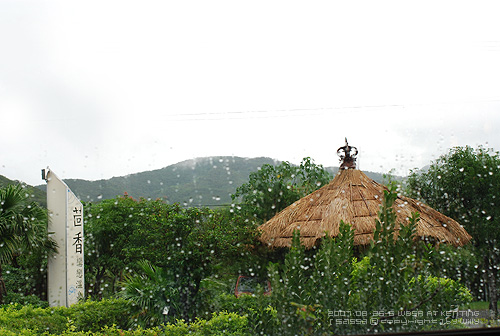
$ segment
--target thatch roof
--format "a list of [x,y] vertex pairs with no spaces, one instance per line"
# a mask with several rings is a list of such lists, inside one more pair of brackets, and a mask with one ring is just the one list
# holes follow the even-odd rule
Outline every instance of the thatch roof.
[[[288,247],[291,243],[291,238],[294,230],[300,230],[301,240],[306,247],[311,248],[327,233],[331,236],[336,236],[339,232],[339,224],[341,220],[351,225],[355,231],[354,245],[366,245],[372,240],[375,227],[375,222],[383,197],[383,190],[388,188],[368,178],[361,170],[351,169],[341,170],[331,182],[318,190],[290,205],[258,228],[262,234],[259,240],[271,247]],[[471,237],[459,223],[418,201],[399,195],[394,204],[398,223],[406,223],[413,212],[420,212],[420,219],[417,224],[417,237],[432,237],[438,242],[448,243],[457,246],[464,245],[470,241]]]

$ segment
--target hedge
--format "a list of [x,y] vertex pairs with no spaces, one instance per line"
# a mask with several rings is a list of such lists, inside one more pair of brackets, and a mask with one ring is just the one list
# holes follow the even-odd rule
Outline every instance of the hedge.
[[239,336],[245,336],[250,335],[247,317],[232,313],[225,312],[213,313],[210,319],[198,319],[194,322],[189,324],[181,320],[154,328],[146,329],[139,327],[132,329],[128,327],[130,303],[122,299],[112,299],[114,300],[92,301],[81,302],[68,308],[61,307],[53,308],[42,308],[30,306],[6,305],[0,308],[0,336],[12,336],[16,335],[27,336],[43,335],[86,336],[137,336],[141,335],[174,336],[188,335],[201,336],[214,336],[218,335]]

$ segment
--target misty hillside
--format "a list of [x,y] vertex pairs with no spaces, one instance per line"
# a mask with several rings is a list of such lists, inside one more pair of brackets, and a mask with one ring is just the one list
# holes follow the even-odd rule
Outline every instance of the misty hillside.
[[[231,195],[235,192],[237,187],[248,181],[249,174],[265,164],[277,165],[281,162],[272,159],[263,157],[257,158],[245,158],[228,156],[199,158],[180,162],[160,169],[107,179],[92,181],[77,179],[68,179],[64,180],[73,191],[81,200],[94,202],[104,199],[109,199],[126,194],[137,199],[141,197],[155,199],[160,198],[170,203],[179,203],[186,206],[216,206],[231,203]],[[36,199],[42,204],[46,204],[44,193],[47,185],[38,185],[36,192]],[[371,178],[379,182],[383,181],[383,175],[378,173],[364,172]],[[327,170],[334,174],[338,171],[338,167],[328,167]]]
[[178,203],[190,206],[215,206],[229,203],[231,199],[230,195],[242,184],[248,181],[249,174],[265,164],[276,164],[277,162],[269,158],[211,157],[188,160],[156,170],[143,172],[104,180],[90,181],[78,179],[68,179],[64,180],[77,196],[83,201],[96,201],[102,199],[107,199],[126,194],[137,199],[141,197],[154,199],[161,198],[170,203]]

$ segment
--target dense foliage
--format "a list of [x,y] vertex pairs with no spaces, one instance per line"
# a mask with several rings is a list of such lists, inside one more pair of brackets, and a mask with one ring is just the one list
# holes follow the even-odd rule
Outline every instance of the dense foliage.
[[500,242],[500,231],[498,227],[500,219],[500,154],[492,150],[481,147],[475,149],[467,146],[454,148],[431,164],[427,171],[415,171],[409,176],[408,183],[410,195],[422,199],[431,206],[461,223],[473,238],[473,244],[476,248],[475,254],[484,256],[479,262],[482,269],[486,272],[489,291],[490,307],[497,316],[497,276],[500,257],[498,246]]
[[156,327],[145,329],[140,327],[128,328],[130,314],[132,307],[128,301],[121,299],[115,300],[88,301],[79,303],[67,308],[62,307],[54,308],[35,308],[31,306],[25,306],[13,305],[0,308],[0,335],[88,335],[154,335],[177,336],[189,334],[194,335],[219,335],[223,334],[237,336],[249,335],[247,318],[234,313],[215,313],[207,319],[198,319],[194,322],[189,324],[181,320],[171,323],[167,323],[160,328]]
[[34,308],[30,306],[10,306],[0,309],[0,335],[7,336],[63,335],[80,336],[137,336],[142,335],[159,336],[182,336],[187,334],[197,336],[216,336],[220,335],[239,336],[250,336],[247,317],[232,313],[223,312],[214,314],[207,319],[198,319],[194,322],[189,324],[182,320],[178,320],[174,323],[167,323],[159,327],[145,329],[141,327],[133,328],[127,328],[120,324],[125,322],[128,316],[128,311],[130,307],[126,301],[121,300],[103,300],[99,302],[90,301],[79,303],[69,308]]
[[[92,251],[86,258],[87,276],[92,296],[98,298],[115,295],[121,289],[123,280],[129,280],[129,284],[136,282],[144,291],[151,281],[162,282],[161,288],[166,287],[161,293],[157,292],[154,298],[157,302],[145,304],[143,313],[149,312],[151,317],[158,317],[167,303],[172,314],[186,318],[194,315],[199,303],[200,287],[202,280],[212,275],[213,270],[223,263],[228,271],[237,267],[237,263],[248,255],[248,244],[252,243],[253,235],[249,222],[227,211],[193,208],[182,208],[177,204],[171,205],[159,200],[136,200],[127,196],[106,200],[89,207],[86,229],[87,241],[86,251]],[[150,310],[154,305],[155,311]]]
[[443,328],[444,324],[434,315],[428,316],[429,312],[444,312],[469,302],[471,298],[469,291],[454,280],[437,277],[430,272],[431,268],[427,256],[432,250],[431,246],[413,240],[418,218],[417,213],[412,217],[407,225],[400,223],[398,239],[394,239],[393,233],[396,227],[396,218],[392,205],[397,195],[394,189],[390,192],[385,192],[384,203],[380,211],[375,234],[375,241],[363,258],[359,260],[354,257],[353,231],[348,224],[341,223],[339,235],[335,239],[326,238],[315,253],[309,255],[300,244],[300,238],[297,231],[293,239],[291,250],[287,255],[283,266],[273,265],[271,271],[273,288],[272,305],[277,311],[277,320],[284,322],[277,325],[272,334],[292,335],[299,329],[301,334],[359,333],[421,329],[423,324],[428,328]]
[[[277,168],[264,166],[250,177],[251,183],[241,186],[232,206],[226,209],[187,208],[160,200],[136,199],[126,196],[86,204],[85,235],[87,300],[67,308],[49,308],[31,289],[43,280],[36,277],[44,272],[47,253],[25,253],[5,264],[7,286],[17,289],[8,293],[6,305],[0,306],[0,334],[17,335],[61,334],[66,335],[251,335],[339,334],[460,327],[455,315],[440,316],[471,301],[470,291],[462,284],[475,288],[479,272],[471,272],[472,265],[477,265],[478,254],[475,250],[433,246],[413,239],[419,217],[415,213],[407,224],[397,223],[392,206],[399,190],[394,185],[386,192],[376,225],[375,242],[364,250],[353,245],[353,231],[348,223],[340,223],[340,234],[335,238],[325,238],[318,247],[307,251],[300,243],[300,235],[295,234],[292,247],[279,253],[270,253],[260,246],[256,238],[256,225],[283,207],[327,183],[332,177],[307,157],[298,168],[282,162]],[[268,278],[272,284],[272,295],[263,295],[262,290],[253,295],[243,295],[237,299],[233,293],[236,279],[239,274]],[[399,230],[398,239],[394,239],[394,230]]]
[[233,196],[233,200],[237,200],[241,198],[241,202],[247,211],[253,214],[258,221],[263,222],[268,220],[280,211],[292,203],[316,190],[329,182],[332,178],[331,174],[324,169],[322,165],[316,165],[311,158],[308,157],[303,159],[299,166],[295,166],[286,161],[276,166],[268,164],[264,165],[257,171],[250,174],[249,181],[237,188],[236,192]]
[[11,264],[18,267],[18,258],[23,255],[30,253],[46,258],[49,253],[55,251],[56,245],[52,240],[48,238],[47,225],[47,212],[36,203],[30,200],[30,194],[20,185],[9,185],[0,189],[0,304],[4,302],[3,298],[7,293],[7,289],[3,276],[3,271],[2,266],[5,264]]
[[[124,290],[125,299],[81,302],[69,308],[34,308],[30,306],[8,306],[3,309],[0,319],[0,323],[6,334],[17,332],[35,336],[43,333],[76,335],[90,332],[95,335],[183,335],[187,334],[202,335],[277,335],[349,333],[413,330],[454,327],[461,326],[455,315],[448,315],[455,308],[470,302],[471,296],[467,289],[452,279],[439,277],[432,274],[429,259],[435,248],[421,242],[417,244],[413,238],[418,217],[415,213],[407,225],[400,224],[398,239],[394,239],[393,233],[396,227],[394,211],[391,206],[396,194],[394,190],[385,193],[384,204],[380,211],[375,235],[376,239],[363,258],[358,259],[354,256],[353,231],[349,224],[341,223],[340,232],[336,238],[326,238],[317,250],[305,251],[297,231],[294,236],[292,246],[283,263],[269,264],[269,274],[273,289],[271,296],[249,295],[238,298],[222,293],[211,298],[213,312],[207,312],[206,318],[197,318],[188,323],[149,312],[168,304],[167,299],[175,300],[178,296],[175,273],[155,266],[148,262],[139,262],[141,271],[127,277]],[[140,321],[148,321],[147,329],[142,329]]]

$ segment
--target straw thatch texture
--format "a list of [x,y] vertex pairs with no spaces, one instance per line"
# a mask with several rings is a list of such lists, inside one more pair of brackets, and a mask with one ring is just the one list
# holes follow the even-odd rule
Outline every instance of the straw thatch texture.
[[[361,171],[354,169],[341,170],[329,184],[290,205],[264,224],[259,227],[261,234],[260,240],[271,247],[285,247],[290,246],[292,234],[295,229],[300,230],[301,241],[307,248],[311,248],[327,233],[331,236],[336,236],[339,232],[339,224],[341,220],[351,225],[355,231],[354,245],[366,245],[372,240],[375,227],[375,222],[383,197],[383,191],[386,187],[370,179]],[[459,223],[416,200],[401,196],[394,203],[398,223],[406,223],[413,212],[420,212],[420,219],[417,224],[417,237],[433,237],[436,241],[448,243],[458,246],[463,245],[470,241],[471,237]]]

